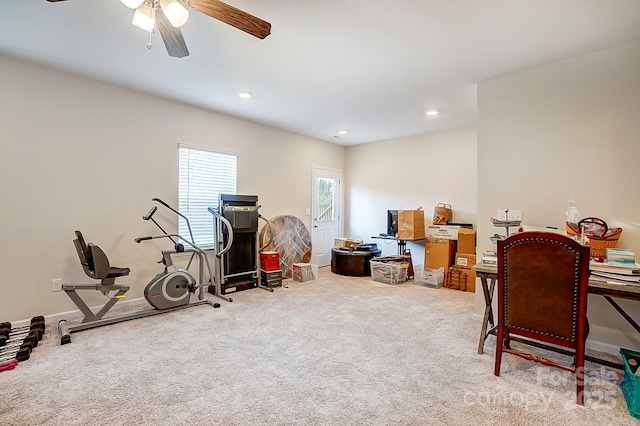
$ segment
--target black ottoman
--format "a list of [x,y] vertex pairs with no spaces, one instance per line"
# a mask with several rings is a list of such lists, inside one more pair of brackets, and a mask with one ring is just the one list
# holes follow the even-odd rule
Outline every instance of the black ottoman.
[[341,275],[354,276],[371,276],[370,264],[369,261],[375,257],[380,256],[381,252],[381,249],[359,250],[358,249],[350,250],[342,248],[339,249],[333,248],[331,255],[331,272]]

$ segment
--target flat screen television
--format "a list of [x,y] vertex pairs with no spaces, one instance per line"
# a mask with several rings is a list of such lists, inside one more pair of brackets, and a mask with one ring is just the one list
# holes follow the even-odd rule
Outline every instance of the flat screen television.
[[387,232],[386,230],[387,235],[395,237],[398,233],[398,210],[387,210]]

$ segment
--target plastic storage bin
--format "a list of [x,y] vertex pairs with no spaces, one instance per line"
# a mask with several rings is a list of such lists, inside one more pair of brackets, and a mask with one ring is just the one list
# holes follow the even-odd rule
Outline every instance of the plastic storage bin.
[[640,376],[636,375],[637,370],[640,365],[640,353],[627,349],[621,348],[620,351],[624,366],[624,377],[620,385],[622,389],[630,414],[634,417],[640,419]]
[[415,265],[415,273],[414,284],[424,286],[426,287],[439,288],[443,286],[445,273],[443,268],[441,267],[437,269],[426,269],[421,265]]
[[392,256],[388,257],[381,257],[370,260],[370,266],[372,279],[377,282],[395,285],[403,283],[407,281],[407,270],[409,265],[403,256]]

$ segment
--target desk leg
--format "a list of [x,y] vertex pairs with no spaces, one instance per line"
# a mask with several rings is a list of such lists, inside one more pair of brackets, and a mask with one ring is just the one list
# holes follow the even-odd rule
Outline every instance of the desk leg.
[[403,255],[405,254],[406,250],[406,241],[404,240],[400,240],[400,238],[397,242],[398,248],[398,255],[402,256]]
[[639,333],[640,333],[640,327],[634,320],[634,319],[629,316],[612,298],[608,296],[604,296],[607,301],[617,310],[620,315],[624,317],[627,322]]
[[485,341],[488,336],[487,329],[489,323],[492,327],[494,324],[494,319],[492,309],[492,301],[497,277],[490,275],[478,274],[482,284],[485,302],[485,311],[482,324],[481,333],[477,353],[482,355]]

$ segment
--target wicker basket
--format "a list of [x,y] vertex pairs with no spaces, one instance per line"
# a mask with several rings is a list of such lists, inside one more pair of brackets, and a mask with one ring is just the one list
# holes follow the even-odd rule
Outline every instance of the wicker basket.
[[[622,228],[617,227],[613,228],[609,228],[607,232],[604,235],[600,236],[585,233],[588,240],[587,245],[590,245],[590,256],[596,258],[606,258],[606,248],[613,248],[617,247],[618,241],[622,233]],[[580,236],[580,231],[577,223],[570,222],[566,222],[566,230],[568,237]]]

